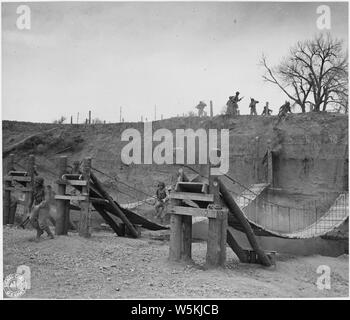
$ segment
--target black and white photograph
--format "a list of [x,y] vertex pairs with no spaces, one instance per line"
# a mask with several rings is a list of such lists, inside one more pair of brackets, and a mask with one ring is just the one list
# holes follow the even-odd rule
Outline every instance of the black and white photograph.
[[[0,251],[2,267],[1,300],[126,300],[135,302],[127,311],[130,316],[150,316],[154,317],[220,315],[220,300],[306,300],[349,299],[349,215],[348,82],[349,2],[181,1],[100,1],[1,1],[1,66],[2,202]],[[171,308],[155,303],[175,300]],[[201,305],[189,304],[192,300],[203,300]],[[152,307],[143,306],[142,301],[154,302]]]

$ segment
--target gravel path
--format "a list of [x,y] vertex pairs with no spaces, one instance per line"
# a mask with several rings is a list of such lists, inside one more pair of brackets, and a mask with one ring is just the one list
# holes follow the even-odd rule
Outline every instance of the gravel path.
[[[17,266],[25,264],[31,268],[32,287],[22,298],[51,298],[55,299],[74,298],[100,299],[109,298],[119,299],[128,298],[244,298],[299,297],[341,297],[348,296],[348,255],[336,258],[317,256],[305,257],[277,256],[277,268],[267,269],[257,265],[241,264],[229,248],[227,250],[227,265],[225,269],[205,270],[206,243],[193,243],[193,264],[172,263],[168,262],[168,241],[151,240],[146,234],[142,239],[119,238],[111,233],[105,232],[94,233],[90,239],[84,239],[73,233],[68,236],[61,236],[51,240],[44,237],[39,243],[33,241],[35,231],[4,227],[4,276],[16,271]],[[319,265],[328,265],[331,269],[331,290],[319,290],[315,284],[318,276],[316,270]]]

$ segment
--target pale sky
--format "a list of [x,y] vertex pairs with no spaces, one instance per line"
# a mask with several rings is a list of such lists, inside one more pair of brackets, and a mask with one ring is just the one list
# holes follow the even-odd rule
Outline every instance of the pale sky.
[[72,114],[75,122],[78,111],[82,122],[87,116],[88,110],[92,110],[92,116],[111,122],[119,122],[119,108],[122,107],[125,121],[139,121],[141,117],[153,120],[155,104],[157,108],[157,120],[162,113],[166,118],[191,111],[201,99],[209,105],[209,100],[213,100],[215,114],[220,113],[229,96],[238,90],[244,98],[240,104],[241,115],[247,113],[250,97],[260,101],[257,112],[261,113],[265,101],[269,101],[274,113],[286,98],[278,89],[262,80],[263,69],[258,64],[263,52],[272,65],[278,63],[296,41],[311,38],[318,33],[316,8],[321,4],[327,4],[331,10],[331,34],[347,41],[348,33],[348,3],[295,3],[185,2],[145,3],[136,2],[122,3],[68,2],[42,3],[25,3],[31,8],[31,30],[19,30],[16,26],[16,9],[20,3],[2,3],[2,119],[39,122],[51,122],[63,115],[69,118]]

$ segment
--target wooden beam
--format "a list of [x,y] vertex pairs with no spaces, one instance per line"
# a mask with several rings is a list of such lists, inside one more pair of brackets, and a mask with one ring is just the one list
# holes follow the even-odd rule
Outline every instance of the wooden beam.
[[200,208],[185,207],[179,206],[173,206],[169,207],[169,209],[170,213],[173,214],[183,215],[190,216],[199,217],[216,218],[221,210],[208,209]]
[[[3,224],[5,225],[9,223],[10,218],[11,214],[10,215],[11,199],[11,180],[6,180],[5,178],[5,191],[4,198],[3,217]],[[14,162],[14,155],[10,154],[8,159],[6,171],[9,172],[13,170]]]
[[220,191],[225,202],[230,211],[235,217],[239,222],[244,230],[244,231],[251,246],[257,254],[261,263],[266,266],[271,266],[271,262],[265,253],[260,247],[256,239],[253,231],[249,223],[243,213],[234,200],[232,196],[224,184],[219,178],[218,180],[220,188]]
[[227,243],[231,248],[237,256],[242,263],[248,263],[247,255],[246,254],[244,250],[245,249],[242,249],[235,239],[233,233],[233,229],[232,227],[228,227],[227,230]]
[[58,200],[71,200],[80,201],[84,201],[88,199],[88,196],[84,195],[57,195],[59,194],[55,195],[55,199]]
[[122,229],[113,219],[104,209],[102,206],[96,203],[93,204],[93,205],[96,210],[109,225],[115,233],[119,236],[123,236],[124,234]]
[[30,209],[30,205],[32,202],[34,186],[34,181],[35,163],[35,159],[34,155],[29,155],[27,166],[27,176],[31,178],[31,180],[30,181],[26,183],[26,187],[33,189],[31,190],[25,191],[25,211],[30,212],[31,208]]
[[189,261],[192,257],[191,253],[192,247],[192,216],[187,216],[183,215],[182,218],[182,231],[181,252],[181,260],[185,261]]
[[219,266],[224,267],[226,262],[226,251],[227,229],[227,211],[221,211],[216,218],[209,218],[208,233],[207,247],[206,264],[207,267],[215,267]]
[[[227,229],[227,210],[217,210],[217,216],[214,218],[209,218],[208,229],[207,252],[206,259],[206,263],[207,267],[215,267],[219,266],[224,267],[226,262],[226,251]],[[221,208],[220,198],[219,193],[219,184],[216,176],[209,175],[209,191],[214,197],[214,207]]]
[[117,206],[112,198],[104,189],[101,183],[93,173],[91,171],[90,175],[95,187],[96,187],[97,191],[107,200],[112,208],[129,229],[132,236],[136,238],[139,236],[138,232],[125,215],[121,209]]
[[83,237],[88,238],[91,236],[90,229],[90,212],[89,191],[89,184],[91,172],[91,158],[85,158],[83,161],[83,173],[82,171],[83,179],[87,182],[87,186],[82,186],[82,194],[86,194],[86,200],[81,203],[81,207],[79,225],[79,235]]
[[175,193],[170,193],[170,199],[189,200],[199,201],[212,202],[214,201],[214,196],[211,194],[194,193],[184,192],[173,192]]
[[[55,228],[55,234],[58,235],[65,235],[65,227],[66,205],[66,201],[64,200],[71,200],[70,196],[65,196],[66,190],[66,185],[64,184],[58,184],[57,193],[55,196],[56,201],[57,200],[56,204],[57,212],[57,216]],[[58,160],[58,177],[60,178],[66,173],[67,169],[67,157],[65,156],[61,156]]]
[[7,181],[20,181],[29,182],[31,181],[31,177],[25,176],[10,176],[8,175],[4,177],[4,180]]
[[58,184],[71,185],[75,186],[73,185],[82,186],[86,186],[87,184],[87,182],[83,180],[68,180],[60,179],[55,182]]
[[16,191],[25,192],[29,192],[33,191],[33,188],[29,187],[23,187],[17,186],[15,187],[5,187],[4,190],[7,191]]

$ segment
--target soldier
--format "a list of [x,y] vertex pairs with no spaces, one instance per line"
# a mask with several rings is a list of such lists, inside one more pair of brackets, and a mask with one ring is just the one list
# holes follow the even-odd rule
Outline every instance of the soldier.
[[196,107],[198,110],[198,116],[201,117],[205,116],[206,115],[204,109],[207,105],[202,101],[200,101],[198,105]]
[[269,116],[271,115],[272,111],[272,109],[269,109],[269,102],[266,102],[266,106],[265,104],[262,114],[262,115]]
[[255,98],[251,98],[251,101],[249,106],[250,110],[250,115],[257,115],[256,106],[257,102],[258,103],[260,102],[256,100],[253,99]]
[[278,116],[279,116],[280,119],[284,116],[289,112],[290,113],[292,113],[290,103],[291,102],[285,101],[285,103],[280,107]]
[[157,218],[163,219],[163,212],[165,208],[166,202],[168,201],[169,197],[169,195],[165,187],[165,186],[164,182],[160,182],[158,185],[158,190],[157,188],[156,195],[157,201],[155,205],[156,215]]
[[239,98],[239,94],[241,94],[237,91],[235,95],[236,96],[230,96],[228,101],[226,105],[227,105],[227,114],[230,115],[234,115],[232,116],[238,115],[239,111],[238,110],[238,102],[239,102],[244,98]]
[[49,211],[50,207],[49,205],[50,199],[50,195],[47,193],[45,193],[44,180],[42,177],[38,176],[35,179],[34,185],[33,196],[29,208],[32,208],[29,215],[30,221],[33,227],[37,230],[36,241],[39,241],[40,237],[43,234],[44,230],[51,239],[55,238],[54,237],[48,225],[49,216]]

